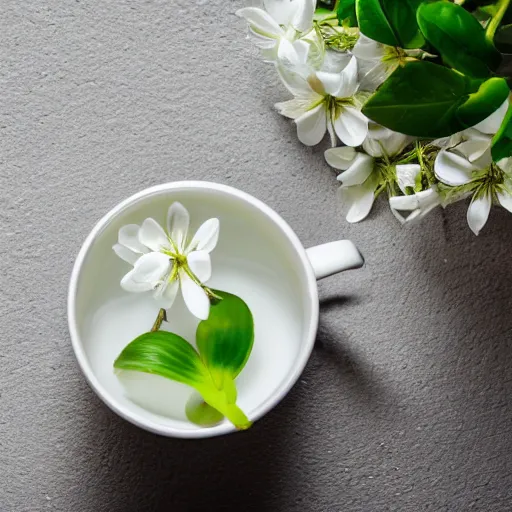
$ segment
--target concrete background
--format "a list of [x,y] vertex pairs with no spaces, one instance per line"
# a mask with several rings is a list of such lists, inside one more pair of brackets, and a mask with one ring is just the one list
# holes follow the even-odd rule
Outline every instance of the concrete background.
[[[497,208],[478,239],[466,227],[464,204],[433,214],[421,225],[402,230],[382,201],[365,223],[347,226],[337,205],[335,176],[324,163],[321,147],[310,149],[299,145],[292,125],[272,111],[273,102],[288,98],[271,68],[259,62],[244,38],[243,24],[233,13],[243,3],[223,0],[102,1],[98,0],[3,0],[1,22],[3,56],[1,61],[0,292],[0,512],[118,512],[232,510],[322,512],[512,511],[512,311],[512,215]],[[319,285],[322,304],[318,344],[302,378],[283,403],[246,433],[200,442],[164,439],[142,431],[113,415],[88,388],[74,360],[66,324],[66,288],[75,255],[94,223],[119,201],[147,186],[178,179],[207,179],[233,185],[263,199],[287,219],[306,246],[343,237],[354,239],[366,256],[367,268],[328,279]]]

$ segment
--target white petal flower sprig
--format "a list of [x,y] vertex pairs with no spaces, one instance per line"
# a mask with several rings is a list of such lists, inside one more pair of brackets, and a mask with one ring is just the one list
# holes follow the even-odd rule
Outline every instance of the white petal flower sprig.
[[112,248],[120,258],[133,265],[133,269],[126,274],[121,281],[121,287],[128,292],[153,292],[153,296],[160,308],[169,309],[173,305],[180,287],[185,304],[191,313],[198,318],[204,320],[208,318],[211,300],[219,300],[218,296],[204,284],[211,278],[211,266],[210,253],[216,246],[219,235],[219,219],[212,218],[204,222],[189,241],[188,234],[190,219],[189,212],[181,203],[175,202],[168,208],[167,221],[167,232],[152,218],[145,219],[141,226],[134,224],[123,226],[118,232],[118,243]]

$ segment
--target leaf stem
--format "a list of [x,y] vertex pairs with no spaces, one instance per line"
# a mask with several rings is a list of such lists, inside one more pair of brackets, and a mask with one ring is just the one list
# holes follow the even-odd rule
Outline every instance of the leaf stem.
[[166,310],[163,308],[161,308],[153,325],[151,329],[151,332],[155,332],[159,330],[163,321],[167,321]]
[[489,42],[493,43],[495,33],[499,26],[509,6],[511,0],[498,0],[496,6],[497,10],[495,15],[491,19],[486,29],[486,37]]

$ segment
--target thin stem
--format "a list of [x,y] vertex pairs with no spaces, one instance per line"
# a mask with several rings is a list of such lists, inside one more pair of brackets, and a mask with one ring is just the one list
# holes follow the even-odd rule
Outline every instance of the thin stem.
[[163,321],[167,321],[166,313],[166,309],[161,308],[153,325],[151,329],[151,332],[155,332],[159,330]]
[[509,6],[511,0],[498,0],[496,5],[497,9],[496,13],[491,19],[486,29],[486,37],[489,42],[493,43],[495,33],[499,26]]

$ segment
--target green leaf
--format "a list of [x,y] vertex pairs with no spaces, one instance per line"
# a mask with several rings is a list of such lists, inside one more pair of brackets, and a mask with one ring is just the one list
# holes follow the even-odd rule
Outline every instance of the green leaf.
[[355,27],[357,26],[356,5],[356,0],[339,0],[337,11],[337,17],[340,25],[347,20],[350,26]]
[[497,69],[501,61],[501,55],[496,49],[486,38],[484,28],[472,15],[459,5],[443,1],[431,3],[424,3],[418,8],[417,15],[418,24],[426,38],[440,54],[445,64],[469,76],[480,78],[489,77],[491,73],[490,69]]
[[193,393],[187,402],[185,410],[187,418],[193,423],[202,426],[212,426],[218,424],[225,416],[216,409],[207,404],[200,395]]
[[506,98],[509,92],[508,87],[503,79],[493,78],[482,84],[471,80],[455,71],[426,61],[409,62],[403,67],[398,68],[366,103],[362,111],[370,119],[395,131],[409,135],[428,138],[444,137],[463,130],[480,122],[493,113]]
[[209,378],[208,372],[195,349],[183,338],[173,333],[165,331],[156,331],[142,334],[126,346],[114,363],[115,369],[132,370],[157,375],[198,388],[208,382]]
[[235,379],[245,365],[250,355],[254,340],[254,326],[252,314],[246,303],[237,296],[221,291],[215,290],[213,291],[224,299],[211,307],[208,319],[199,323],[196,334],[196,341],[201,358],[208,368],[217,386],[222,388],[226,380]]
[[510,94],[510,90],[506,81],[502,78],[498,78],[494,77],[481,84],[477,91],[469,95],[465,102],[457,108],[457,117],[464,128],[473,126],[486,118],[494,112],[500,107]]
[[356,6],[357,20],[362,33],[368,37],[387,45],[405,48],[420,48],[425,42],[424,38],[419,29],[416,17],[416,11],[422,0],[356,0]]
[[510,105],[500,128],[493,138],[491,147],[492,157],[495,162],[497,162],[502,159],[512,156],[512,105]]
[[496,33],[494,38],[494,42],[498,50],[504,53],[508,54],[512,54],[512,24],[501,26]]
[[335,13],[331,10],[324,8],[319,8],[315,10],[313,18],[314,21],[318,21],[320,22],[332,19],[336,19],[336,13]]

